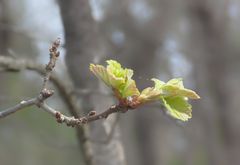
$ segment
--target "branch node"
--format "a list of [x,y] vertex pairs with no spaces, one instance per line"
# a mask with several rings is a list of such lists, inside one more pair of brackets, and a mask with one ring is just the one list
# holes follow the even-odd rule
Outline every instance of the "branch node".
[[19,103],[21,104],[25,104],[27,102],[24,100]]
[[88,120],[86,117],[82,117],[81,119],[81,123],[84,124],[85,124],[89,121]]
[[63,115],[59,112],[56,112],[55,116],[58,123],[63,123],[62,116]]
[[96,111],[90,111],[88,114],[88,116],[95,116],[96,115]]
[[43,98],[41,99],[45,99],[44,100],[53,95],[54,94],[54,90],[44,89],[39,93],[41,94]]
[[108,114],[106,114],[101,117],[106,119],[108,119],[106,118],[110,115]]

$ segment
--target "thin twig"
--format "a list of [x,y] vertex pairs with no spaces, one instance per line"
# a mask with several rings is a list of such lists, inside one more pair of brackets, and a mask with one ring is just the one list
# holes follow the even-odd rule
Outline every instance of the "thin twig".
[[[60,95],[63,99],[67,106],[69,111],[74,117],[78,117],[78,112],[81,111],[76,97],[72,92],[73,91],[73,87],[72,83],[65,83],[66,81],[63,81],[54,74],[52,72],[55,66],[57,58],[59,55],[58,48],[60,44],[60,40],[58,39],[53,44],[49,51],[50,51],[50,60],[46,67],[43,66],[29,60],[21,60],[14,58],[0,56],[0,69],[8,71],[20,71],[24,69],[33,70],[42,75],[44,75],[44,80],[42,89],[40,93],[37,97],[25,102],[23,101],[19,104],[15,106],[4,111],[0,112],[0,119],[18,111],[24,108],[35,104],[39,108],[49,113],[60,121],[57,114],[61,114],[61,113],[48,106],[44,101],[49,97],[53,95],[54,91],[47,89],[47,83],[50,79],[59,91]],[[79,127],[76,129],[80,145],[80,149],[81,147],[83,152],[83,156],[85,159],[87,164],[92,164],[93,156],[89,146],[91,142],[87,138],[88,131],[87,127]],[[68,126],[74,118],[72,116],[71,118],[63,115],[60,115],[62,121],[62,116],[64,116],[64,121]]]
[[[70,114],[77,117],[78,115],[78,113],[77,112],[81,110],[77,103],[77,99],[75,95],[72,93],[73,89],[72,83],[65,80],[63,82],[60,77],[58,77],[55,73],[51,73],[50,80],[55,86],[58,90],[60,94],[60,96],[66,104]],[[4,56],[0,56],[0,69],[10,72],[17,72],[25,69],[34,71],[40,74],[41,75],[45,75],[46,71],[45,70],[45,66],[37,63],[28,59],[18,59],[10,57]]]
[[59,50],[58,52],[58,48],[60,45],[60,38],[58,38],[52,45],[49,50],[50,54],[50,59],[48,63],[45,68],[46,72],[44,78],[42,91],[43,90],[47,88],[47,82],[49,81],[52,71],[54,68],[56,64],[56,62],[60,54]]
[[[50,54],[50,58],[49,62],[46,66],[45,71],[46,69],[45,77],[44,75],[43,87],[38,96],[27,101],[21,101],[20,104],[18,104],[15,106],[7,109],[1,112],[0,118],[1,118],[5,117],[22,109],[29,106],[34,105],[38,106],[39,107],[43,104],[46,99],[53,95],[54,91],[52,90],[47,89],[47,83],[51,75],[51,73],[55,66],[56,61],[59,56],[60,52],[59,54],[58,48],[60,44],[60,39],[57,39],[52,45],[50,49],[49,50]],[[23,63],[26,66],[30,66],[28,65],[27,65],[26,61],[23,61],[17,62],[14,65],[9,65],[14,63],[9,63],[10,59],[6,60],[6,59],[2,61],[1,66],[6,66],[7,69],[12,69],[14,70],[16,66],[16,70],[20,69],[19,68],[19,67],[24,66]],[[16,64],[20,64],[18,65],[17,66]]]
[[58,123],[64,123],[68,126],[72,126],[72,127],[76,126],[80,126],[97,120],[102,119],[106,119],[110,114],[120,112],[126,112],[125,108],[121,107],[122,106],[117,106],[115,105],[110,107],[110,108],[103,112],[98,114],[95,113],[95,111],[90,111],[88,115],[78,118],[73,117],[69,117],[63,114],[59,111],[56,110],[49,106],[45,103],[42,103],[38,105],[38,106],[53,116],[57,118],[56,119]]
[[[43,86],[38,96],[27,101],[21,101],[20,103],[13,107],[0,112],[0,118],[3,118],[24,108],[33,105],[35,105],[40,108],[49,113],[56,118],[57,122],[61,123],[65,123],[67,125],[72,127],[82,125],[101,119],[106,119],[109,115],[113,113],[121,112],[123,113],[128,111],[128,108],[120,104],[111,106],[111,107],[103,112],[98,114],[94,111],[89,112],[89,114],[85,116],[78,118],[76,112],[73,113],[75,113],[73,117],[69,117],[64,115],[60,112],[54,109],[47,105],[44,101],[55,93],[54,92],[53,90],[47,89],[47,84],[49,80],[56,63],[57,59],[58,58],[60,53],[59,54],[58,48],[60,44],[60,39],[57,39],[52,45],[50,49],[49,48],[50,55],[50,59],[48,63],[45,68],[45,73],[42,69],[42,66],[38,65],[34,65],[34,64],[28,61],[19,61],[8,58],[2,57],[0,55],[0,66],[10,70],[13,71],[18,71],[22,69],[22,67],[23,67],[36,70],[42,74],[46,73],[45,74],[43,82]],[[66,93],[70,92],[64,87],[62,91]],[[73,101],[74,100],[69,100],[69,102]],[[54,83],[59,82],[58,80]],[[60,85],[61,83],[57,84]],[[72,107],[75,108],[77,107]]]
[[27,101],[22,101],[18,104],[13,107],[12,107],[0,112],[0,119],[5,117],[20,110],[26,108],[24,107],[29,107],[35,104],[36,104],[37,100],[37,98],[34,98]]

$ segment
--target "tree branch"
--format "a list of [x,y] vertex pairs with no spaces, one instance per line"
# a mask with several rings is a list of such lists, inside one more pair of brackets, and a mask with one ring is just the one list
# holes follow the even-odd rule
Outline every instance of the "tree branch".
[[49,113],[56,118],[58,123],[66,123],[67,126],[72,126],[72,127],[76,126],[80,126],[97,120],[102,119],[106,119],[109,115],[113,113],[122,112],[122,113],[126,112],[126,110],[125,108],[118,105],[116,106],[117,105],[112,106],[108,109],[103,112],[98,114],[94,111],[89,112],[89,114],[85,116],[78,118],[73,117],[69,117],[64,115],[60,112],[54,109],[47,105],[47,104],[44,103],[38,106],[44,110]]
[[42,90],[47,89],[47,82],[49,81],[52,71],[54,68],[56,64],[57,58],[59,57],[60,53],[58,50],[58,48],[60,44],[60,38],[58,38],[52,45],[50,49],[49,48],[50,55],[50,59],[48,63],[45,68],[46,72],[44,77],[43,86]]
[[128,108],[120,104],[111,106],[110,108],[98,114],[94,111],[89,112],[86,116],[81,117],[77,118],[77,108],[72,98],[70,99],[64,98],[68,100],[68,104],[73,108],[74,112],[72,111],[73,117],[69,117],[64,115],[60,112],[47,105],[44,101],[55,93],[53,90],[47,89],[47,84],[50,78],[53,82],[57,86],[59,90],[66,94],[65,98],[66,97],[71,97],[71,93],[67,88],[56,76],[52,76],[52,71],[56,64],[57,59],[60,54],[58,48],[60,44],[60,40],[58,38],[52,45],[49,50],[50,54],[50,59],[44,70],[43,66],[28,60],[22,60],[14,59],[7,57],[0,56],[0,67],[1,67],[9,71],[19,71],[23,69],[27,69],[36,71],[43,75],[45,74],[43,81],[43,86],[41,90],[39,95],[36,97],[26,101],[22,101],[18,104],[12,107],[0,112],[0,119],[5,117],[25,108],[30,106],[35,105],[55,117],[58,123],[64,123],[68,126],[73,126],[71,127],[82,125],[101,119],[106,119],[109,115],[113,113],[122,112],[122,113],[127,112]]
[[38,99],[34,98],[27,101],[22,101],[18,104],[13,107],[12,107],[0,112],[0,119],[12,114],[13,113],[14,113],[20,110],[26,108],[24,107],[29,107],[35,104],[36,104],[37,100]]
[[[26,69],[27,70],[34,71],[41,75],[44,75],[46,71],[45,68],[45,66],[35,62],[28,59],[20,59],[4,56],[0,56],[0,67],[1,71],[18,72]],[[71,82],[65,81],[67,80],[62,81],[60,77],[58,77],[55,73],[51,73],[50,76],[51,77],[45,78],[51,81],[58,90],[60,94],[61,97],[66,104],[68,109],[71,114],[72,115],[77,117],[78,115],[78,111],[80,111],[80,108],[76,102],[77,102],[77,99],[73,93],[73,87]]]

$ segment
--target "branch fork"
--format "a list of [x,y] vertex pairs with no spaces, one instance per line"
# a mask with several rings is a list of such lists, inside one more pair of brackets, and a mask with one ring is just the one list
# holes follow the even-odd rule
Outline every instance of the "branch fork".
[[[124,113],[128,111],[128,109],[132,109],[128,105],[130,104],[124,104],[120,102],[118,105],[114,105],[112,106],[108,109],[98,114],[94,111],[90,111],[86,116],[78,117],[76,115],[73,117],[69,117],[65,115],[51,107],[46,104],[45,101],[46,100],[54,94],[53,90],[47,88],[47,84],[50,79],[52,72],[54,69],[59,56],[60,56],[60,51],[59,53],[58,49],[60,45],[60,38],[53,42],[53,43],[49,49],[50,56],[48,64],[45,67],[45,71],[43,79],[43,85],[41,90],[38,96],[34,98],[30,99],[26,101],[24,100],[22,101],[18,104],[13,107],[12,107],[0,112],[0,119],[6,117],[11,114],[21,110],[25,108],[26,107],[32,106],[34,105],[50,114],[54,117],[55,117],[57,122],[60,123],[64,123],[68,126],[74,127],[77,126],[81,126],[88,123],[101,119],[105,119],[110,115],[113,113],[120,113],[118,112]],[[9,65],[6,65],[6,63],[9,64],[9,63],[14,64],[18,64],[18,62],[16,61],[11,61],[10,59],[6,59],[1,61],[1,56],[0,58],[0,62],[2,62],[4,67],[6,67],[6,69],[9,69]],[[25,64],[25,63],[29,65],[29,63],[23,61],[22,63]]]

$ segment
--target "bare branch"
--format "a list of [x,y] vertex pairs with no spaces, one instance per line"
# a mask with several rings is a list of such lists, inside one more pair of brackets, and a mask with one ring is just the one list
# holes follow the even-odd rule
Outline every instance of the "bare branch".
[[[48,113],[56,119],[58,123],[64,123],[68,126],[74,127],[79,126],[76,130],[80,142],[80,146],[83,150],[83,155],[86,160],[87,164],[92,164],[93,157],[92,152],[89,146],[90,145],[90,141],[88,137],[88,127],[82,127],[82,125],[101,119],[105,119],[113,113],[121,112],[123,113],[128,111],[128,107],[126,107],[121,104],[112,106],[108,109],[103,112],[98,114],[94,111],[89,112],[86,116],[79,117],[78,112],[81,110],[77,101],[76,95],[74,93],[73,87],[72,83],[66,83],[66,80],[62,81],[57,75],[52,72],[56,64],[57,59],[60,53],[57,50],[60,44],[60,40],[58,38],[53,44],[49,50],[50,52],[50,58],[49,62],[45,67],[32,61],[28,60],[22,60],[8,57],[4,56],[0,56],[0,70],[11,71],[15,72],[20,71],[24,69],[36,71],[38,73],[44,76],[42,88],[38,96],[27,101],[22,101],[15,106],[0,112],[0,119],[23,109],[30,106],[34,105]],[[45,100],[53,95],[54,91],[47,88],[47,84],[50,80],[56,86],[59,91],[60,95],[68,107],[69,112],[71,113],[72,117],[69,117],[49,106],[45,102]],[[115,127],[115,123],[110,132],[109,138],[107,140],[112,137],[113,130]]]
[[5,110],[0,112],[0,119],[12,114],[27,107],[29,107],[33,105],[35,105],[39,107],[40,107],[40,106],[44,101],[45,100],[49,97],[53,95],[53,91],[51,90],[43,90],[37,97],[30,99],[26,101],[22,101],[18,104],[13,107],[11,107]]
[[49,81],[52,71],[54,68],[56,64],[56,62],[60,54],[60,51],[59,53],[58,48],[60,44],[60,38],[58,38],[52,45],[49,50],[50,54],[50,59],[47,65],[46,66],[45,71],[46,69],[46,73],[44,77],[43,87],[42,90],[46,89],[47,87],[47,82]]
[[13,107],[12,107],[0,112],[0,119],[5,117],[9,115],[25,108],[26,107],[32,106],[32,105],[36,104],[37,100],[38,99],[35,98],[31,99],[27,101],[22,101],[18,104]]
[[[41,103],[42,105],[46,99],[53,95],[54,91],[46,88],[48,80],[49,80],[51,73],[55,66],[56,61],[60,53],[59,54],[58,48],[60,44],[60,39],[57,39],[52,45],[50,49],[49,48],[50,56],[50,60],[45,69],[46,69],[46,73],[44,77],[43,86],[42,90],[41,90],[39,95],[35,98],[33,98],[27,101],[21,101],[20,104],[17,105],[11,108],[9,108],[5,110],[0,113],[1,114],[0,118],[6,117],[7,116],[24,108],[32,105],[36,105],[36,106],[40,107]],[[25,61],[12,61],[12,59],[7,59],[1,60],[2,58],[0,60],[1,62],[1,66],[6,67],[4,68],[9,69],[12,71],[16,71],[20,70],[22,66],[29,67],[29,66],[35,68],[36,70],[36,66],[34,67],[30,64],[32,63],[28,63]],[[37,66],[38,72],[40,67],[38,66],[38,68]]]
[[91,111],[88,115],[78,118],[73,117],[69,117],[64,115],[60,112],[52,108],[45,103],[43,103],[38,106],[50,114],[55,117],[58,123],[64,123],[68,126],[72,126],[72,127],[76,126],[80,126],[97,120],[102,119],[106,119],[110,114],[120,112],[126,112],[125,108],[120,106],[116,106],[116,105],[110,107],[110,108],[103,112],[98,114],[95,113],[95,111]]
[[[98,114],[94,111],[91,112],[87,115],[83,117],[78,118],[78,112],[81,110],[77,101],[76,95],[73,92],[73,87],[72,83],[66,83],[66,80],[63,81],[52,72],[55,66],[59,53],[57,49],[61,43],[58,38],[53,44],[49,51],[50,51],[50,60],[46,67],[29,60],[21,60],[4,56],[0,56],[0,70],[11,71],[20,71],[24,69],[36,71],[38,73],[44,76],[43,86],[38,96],[34,98],[27,101],[23,101],[19,104],[13,107],[0,112],[0,119],[25,108],[34,105],[47,112],[51,115],[56,118],[57,122],[64,123],[69,126],[80,126],[103,118],[107,118],[110,114],[118,112],[126,112],[127,108],[120,106],[121,105],[111,107],[102,113]],[[47,83],[50,79],[59,91],[60,95],[63,99],[67,106],[69,111],[73,117],[69,117],[64,115],[60,112],[52,108],[45,103],[46,99],[53,95],[54,91],[47,89]],[[83,155],[86,160],[87,164],[92,164],[92,158],[93,156],[89,146],[90,142],[88,138],[88,127],[77,127],[77,133],[79,140],[81,143],[80,147],[83,149]]]
[[[60,54],[58,50],[60,43],[60,39],[57,39],[52,45],[49,50],[50,54],[50,59],[44,70],[42,65],[39,65],[33,62],[25,60],[18,60],[6,57],[0,57],[0,67],[12,71],[18,71],[24,68],[37,71],[38,73],[45,74],[43,82],[43,86],[38,96],[27,101],[22,101],[15,106],[7,109],[1,112],[0,113],[0,118],[3,118],[24,108],[30,106],[35,105],[40,108],[47,112],[56,118],[57,122],[64,123],[68,126],[73,126],[71,127],[82,125],[101,119],[106,119],[110,114],[120,112],[124,113],[128,111],[128,108],[120,104],[111,106],[110,108],[103,112],[98,114],[94,111],[89,112],[89,114],[85,116],[78,118],[76,111],[77,110],[76,103],[72,94],[71,90],[67,90],[67,87],[61,83],[61,81],[51,75],[56,63],[57,59]],[[54,109],[47,105],[44,101],[48,98],[53,95],[54,91],[47,88],[47,83],[49,80],[51,76],[53,82],[58,85],[59,89],[65,94],[65,97],[70,97],[70,99],[66,99],[73,109],[73,117],[69,117],[64,115],[60,112]]]
[[[34,71],[40,74],[41,75],[45,75],[45,66],[37,63],[28,59],[20,59],[4,56],[0,56],[0,69],[1,71],[16,72],[23,70],[29,70]],[[73,93],[73,87],[71,82],[65,81],[67,80],[62,81],[60,77],[58,77],[55,73],[51,73],[50,78],[50,80],[55,86],[58,90],[63,100],[66,104],[70,113],[74,116],[78,116],[78,113],[76,112],[80,111],[80,108],[77,103],[76,105],[77,100],[76,96]]]

